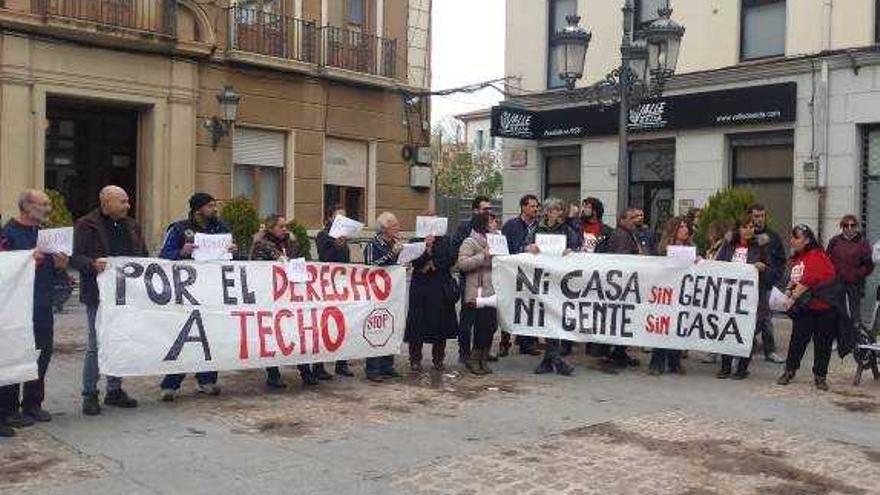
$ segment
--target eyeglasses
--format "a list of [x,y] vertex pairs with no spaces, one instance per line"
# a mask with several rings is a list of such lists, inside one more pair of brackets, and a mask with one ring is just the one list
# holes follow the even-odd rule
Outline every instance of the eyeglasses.
[[854,223],[848,223],[843,225],[844,228],[854,228],[858,226],[858,224]]

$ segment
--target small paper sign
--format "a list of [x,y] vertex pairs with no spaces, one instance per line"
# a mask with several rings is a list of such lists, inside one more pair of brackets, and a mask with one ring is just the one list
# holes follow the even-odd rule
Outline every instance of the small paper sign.
[[776,287],[773,287],[770,294],[769,301],[769,307],[772,312],[784,312],[787,310],[790,298]]
[[689,264],[694,263],[697,258],[696,246],[687,246],[669,245],[667,248],[667,257],[676,259]]
[[44,253],[51,254],[62,253],[71,256],[73,251],[73,227],[61,227],[63,228],[43,229],[38,231],[37,249]]
[[287,277],[289,282],[296,283],[303,283],[308,282],[309,276],[306,267],[306,262],[305,258],[296,258],[288,261],[287,268]]
[[405,265],[420,257],[426,250],[426,242],[418,242],[416,243],[404,244],[398,258],[398,265]]
[[416,221],[416,237],[423,238],[430,236],[440,237],[446,235],[448,230],[448,220],[446,217],[428,216],[417,216]]
[[337,239],[341,237],[350,238],[357,236],[364,227],[363,223],[357,221],[341,215],[336,215],[330,229],[329,234],[332,238]]
[[489,253],[494,256],[502,256],[509,255],[509,249],[506,237],[500,234],[487,234],[487,241],[489,248]]
[[536,234],[536,243],[541,254],[552,256],[562,256],[566,248],[566,236],[554,234]]
[[194,242],[195,248],[192,255],[193,260],[198,261],[231,260],[232,256],[230,250],[233,244],[233,239],[231,234],[208,234],[196,233],[194,237]]

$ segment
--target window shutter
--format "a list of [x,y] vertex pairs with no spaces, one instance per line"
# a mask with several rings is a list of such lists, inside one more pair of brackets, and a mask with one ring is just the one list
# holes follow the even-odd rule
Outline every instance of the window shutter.
[[233,159],[235,164],[284,168],[285,164],[285,134],[281,132],[269,131],[245,128],[236,128],[233,147]]

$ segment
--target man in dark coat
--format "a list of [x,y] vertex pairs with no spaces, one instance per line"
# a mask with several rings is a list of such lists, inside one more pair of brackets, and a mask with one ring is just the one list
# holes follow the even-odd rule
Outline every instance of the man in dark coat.
[[603,222],[604,210],[604,204],[597,198],[593,197],[589,197],[583,200],[581,211],[581,229],[584,239],[582,250],[585,252],[596,253],[607,252],[607,241],[614,234],[614,229]]
[[[619,215],[617,227],[612,236],[609,238],[607,252],[613,254],[643,255],[647,254],[644,247],[638,238],[637,223],[639,218],[644,218],[644,214],[638,208],[628,207]],[[639,366],[639,361],[627,355],[627,346],[612,346],[609,357],[612,364],[618,367]]]
[[[24,427],[33,425],[36,421],[49,422],[52,416],[41,407],[45,396],[45,378],[52,353],[54,323],[52,306],[56,273],[67,266],[67,256],[62,253],[48,254],[35,250],[36,267],[33,297],[33,325],[34,341],[39,354],[37,362],[38,368],[38,379],[22,384],[12,384],[0,387],[0,424],[15,427]],[[4,250],[30,250],[36,248],[38,237],[38,231],[47,218],[52,208],[50,198],[41,190],[28,190],[21,194],[18,202],[19,216],[9,221],[0,234],[4,241]]]
[[[342,237],[335,239],[329,234],[333,222],[336,216],[347,216],[347,212],[343,207],[338,207],[328,212],[324,227],[318,234],[316,238],[316,246],[318,253],[319,261],[330,263],[351,263],[350,247],[347,238]],[[353,377],[354,375],[349,366],[348,361],[340,360],[335,363],[335,374],[340,376]],[[330,375],[326,370],[323,363],[317,363],[311,366],[313,373],[320,378],[327,379]]]
[[[218,209],[216,201],[210,194],[200,192],[192,195],[189,200],[189,214],[187,218],[176,222],[169,226],[159,256],[164,259],[175,260],[192,259],[193,252],[196,248],[195,243],[195,233],[210,234],[225,234],[230,232],[229,228],[218,218]],[[182,374],[171,374],[165,376],[161,382],[162,400],[168,402],[173,401],[186,375]],[[218,372],[202,372],[196,374],[198,392],[209,395],[219,395],[221,389],[217,386]]]
[[850,317],[854,325],[861,326],[861,301],[865,293],[865,280],[873,271],[872,248],[860,232],[860,226],[857,218],[853,215],[845,215],[840,222],[841,233],[830,240],[827,248],[827,252],[835,266],[846,293],[847,306]]
[[[378,233],[367,245],[364,250],[364,261],[366,265],[383,266],[390,266],[395,264],[403,246],[399,239],[400,225],[395,215],[389,212],[383,212],[377,219]],[[366,359],[365,370],[367,379],[374,382],[381,382],[387,378],[398,378],[402,376],[394,368],[394,355],[371,357]]]
[[[507,240],[510,255],[525,253],[539,224],[538,219],[541,206],[537,196],[530,194],[526,194],[519,200],[520,215],[507,221],[502,227],[501,231]],[[520,349],[520,353],[530,355],[540,355],[541,351],[537,349],[537,337],[517,336],[516,342]],[[507,355],[509,346],[510,334],[502,330],[501,345],[501,356]]]
[[[770,270],[774,275],[766,278],[764,282],[767,291],[777,284],[786,267],[787,259],[784,243],[779,235],[767,226],[767,213],[766,208],[763,204],[757,203],[749,207],[755,229],[755,234],[761,243],[767,245],[769,266]],[[766,361],[781,364],[786,360],[777,354],[772,319],[772,313],[768,312],[766,316],[759,319],[757,323],[762,340],[764,356]]]
[[[129,198],[125,190],[117,186],[106,186],[99,192],[100,207],[94,211],[77,220],[74,230],[74,252],[69,263],[80,272],[80,300],[86,307],[89,327],[88,344],[83,370],[83,399],[82,410],[85,415],[99,415],[101,411],[98,398],[97,384],[99,377],[97,351],[96,318],[99,301],[99,294],[96,278],[106,267],[106,256],[148,257],[143,236],[139,225],[127,216],[130,208]],[[127,408],[137,407],[137,401],[129,396],[122,388],[122,378],[107,376],[105,405]]]
[[[478,215],[485,212],[491,212],[492,208],[491,201],[487,196],[476,196],[472,202],[472,216],[468,221],[460,223],[456,231],[450,239],[451,249],[451,253],[456,260],[463,241],[470,236],[473,229],[474,218]],[[467,306],[462,299],[459,320],[459,334],[458,338],[459,346],[459,363],[465,363],[470,352],[471,348],[473,328],[475,319],[475,310]],[[459,282],[460,286],[464,287],[464,274],[459,274]]]

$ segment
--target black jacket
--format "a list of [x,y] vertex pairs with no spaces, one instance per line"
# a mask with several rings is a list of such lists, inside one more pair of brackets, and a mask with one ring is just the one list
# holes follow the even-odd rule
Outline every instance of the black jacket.
[[772,268],[773,275],[767,278],[766,283],[769,287],[778,283],[785,271],[787,263],[787,257],[784,245],[780,236],[774,230],[766,229],[760,232],[755,232],[756,237],[762,244],[766,244],[768,253],[768,263]]
[[336,240],[329,235],[330,225],[328,225],[317,234],[316,243],[319,261],[323,262],[344,263],[350,263],[350,249],[347,242],[341,246],[337,245]]
[[[41,262],[36,265],[33,294],[34,298],[34,312],[51,311],[53,299],[55,279],[57,274],[53,258],[47,254]],[[4,249],[9,251],[20,250],[30,250],[36,247],[38,237],[39,227],[23,225],[15,219],[11,219],[5,226],[0,234],[5,239]]]
[[639,241],[635,234],[622,227],[618,227],[613,233],[606,243],[606,252],[614,254],[625,254],[634,255],[645,254],[642,249]]
[[537,234],[565,235],[566,239],[566,248],[573,251],[579,251],[582,244],[583,239],[580,233],[573,228],[569,222],[564,221],[552,227],[543,222],[539,224],[528,240],[528,244],[533,244]]
[[534,233],[538,225],[537,220],[530,225],[527,225],[520,215],[507,221],[503,226],[501,230],[502,234],[506,237],[510,254],[518,254],[523,253],[533,237]]

